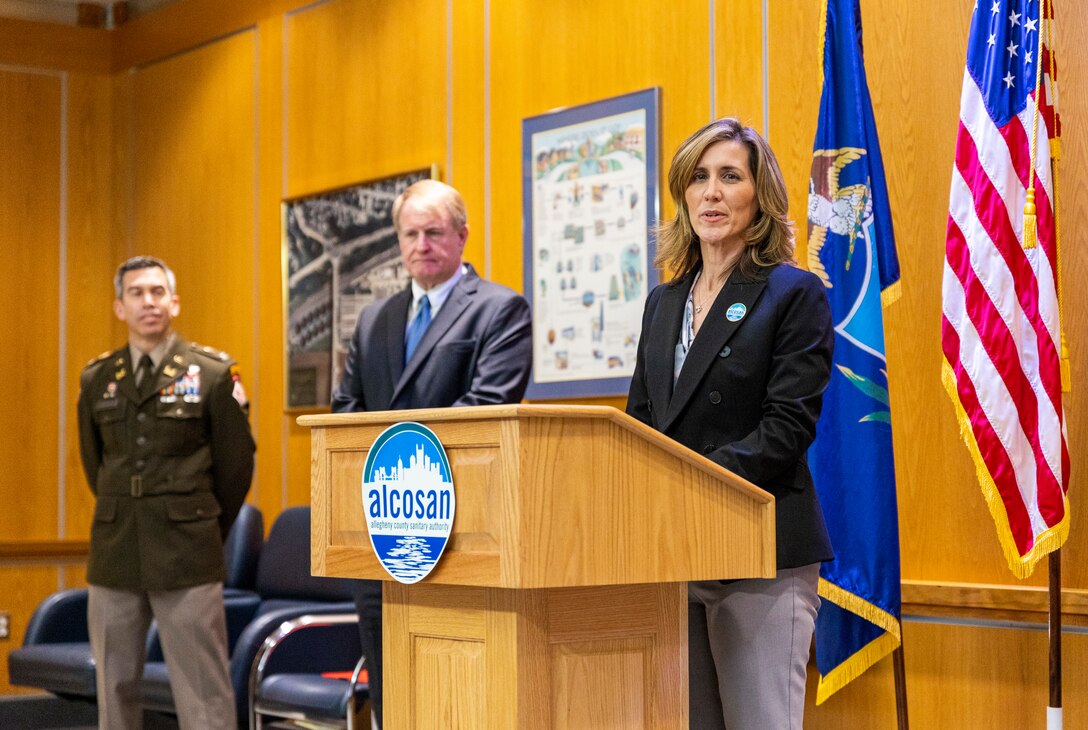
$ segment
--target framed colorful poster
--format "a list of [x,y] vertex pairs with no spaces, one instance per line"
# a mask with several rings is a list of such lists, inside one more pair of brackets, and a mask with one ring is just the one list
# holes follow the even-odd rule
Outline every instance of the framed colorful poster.
[[540,399],[627,394],[633,370],[644,305],[649,290],[656,282],[651,231],[658,217],[659,91],[653,88],[523,120],[524,291],[533,308],[533,369],[527,397]]
[[283,227],[284,311],[286,353],[285,402],[287,409],[318,409],[330,406],[332,386],[339,380],[358,314],[367,304],[393,294],[407,286],[410,278],[401,261],[391,214],[393,201],[407,187],[420,179],[437,178],[437,166],[286,200],[282,203]]

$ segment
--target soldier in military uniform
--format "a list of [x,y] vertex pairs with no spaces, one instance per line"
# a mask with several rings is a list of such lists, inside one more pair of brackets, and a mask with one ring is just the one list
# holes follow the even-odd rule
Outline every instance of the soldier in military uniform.
[[152,616],[157,621],[181,728],[236,728],[235,706],[229,676],[222,582],[225,575],[222,541],[243,503],[251,481],[255,447],[247,420],[248,406],[234,362],[227,354],[182,340],[171,326],[180,309],[174,274],[161,260],[139,256],[123,263],[115,276],[114,314],[128,325],[128,345],[91,361],[82,374],[78,412],[82,462],[96,502],[90,542],[88,622],[96,668],[100,728],[141,728],[140,685],[145,658],[145,640]]

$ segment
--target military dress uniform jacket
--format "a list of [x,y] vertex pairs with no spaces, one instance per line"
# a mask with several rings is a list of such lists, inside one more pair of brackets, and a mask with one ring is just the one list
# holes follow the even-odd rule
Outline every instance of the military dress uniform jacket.
[[233,396],[236,386],[235,362],[224,353],[185,342],[179,336],[165,354],[144,397],[138,393],[128,345],[91,363],[82,371],[78,413],[81,453],[85,473],[96,499],[87,576],[90,583],[111,588],[143,590],[178,589],[225,579],[222,540],[243,504],[252,477],[255,447],[244,408]]

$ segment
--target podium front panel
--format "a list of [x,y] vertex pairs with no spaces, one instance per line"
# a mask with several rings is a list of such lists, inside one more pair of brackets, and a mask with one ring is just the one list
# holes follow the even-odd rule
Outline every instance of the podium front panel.
[[319,575],[390,580],[371,548],[362,501],[362,473],[370,446],[390,424],[416,420],[430,428],[442,443],[450,463],[456,495],[456,512],[449,541],[440,560],[424,581],[437,584],[529,589],[774,576],[774,502],[772,496],[614,409],[599,407],[497,406],[300,418],[312,427],[312,570]]
[[[442,442],[449,459],[457,496],[456,514],[451,535],[442,557],[426,580],[461,585],[499,585],[501,581],[500,551],[503,534],[509,534],[509,492],[504,481],[503,453],[500,444],[503,426],[502,421],[478,421],[438,423],[429,426]],[[367,530],[362,498],[362,473],[370,446],[383,430],[384,426],[352,426],[323,430],[324,446],[319,452],[315,444],[312,467],[315,474],[324,473],[328,488],[312,495],[314,512],[321,511],[325,521],[324,574],[345,577],[361,577],[385,580],[390,579],[373,552]]]
[[386,682],[383,692],[384,720],[388,728],[441,728],[464,727],[499,730],[516,727],[525,730],[603,728],[688,728],[686,584],[669,584],[521,590],[386,584],[384,633],[386,677],[412,677],[410,682]]

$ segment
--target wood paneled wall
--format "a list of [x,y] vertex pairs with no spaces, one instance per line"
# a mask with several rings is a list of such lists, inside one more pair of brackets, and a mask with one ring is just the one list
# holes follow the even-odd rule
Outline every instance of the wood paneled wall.
[[[0,270],[4,271],[8,284],[0,288],[1,336],[5,342],[17,342],[24,328],[36,334],[18,347],[0,347],[0,368],[7,374],[11,393],[26,394],[25,404],[21,398],[0,398],[0,416],[6,424],[21,424],[0,440],[0,463],[23,468],[0,470],[0,490],[9,495],[28,484],[47,485],[57,482],[58,436],[57,394],[59,373],[60,325],[54,303],[58,300],[62,251],[61,208],[61,145],[66,81],[61,74],[0,71],[0,97],[17,102],[0,107],[0,139],[13,141],[26,153],[5,155],[0,176],[0,241]],[[39,517],[59,514],[56,489],[24,491],[24,498],[6,504],[0,515],[0,534],[38,539],[54,535],[55,521],[41,522]],[[30,403],[51,404],[39,410],[23,410]]]
[[[80,562],[64,556],[85,546],[92,503],[79,463],[73,410],[81,366],[118,332],[95,296],[96,287],[108,296],[115,255],[110,236],[109,176],[110,82],[105,75],[14,65],[0,67],[0,204],[0,267],[7,282],[0,289],[0,366],[6,374],[5,397],[0,400],[0,419],[6,424],[0,446],[0,543],[11,547],[12,559],[0,559],[0,610],[11,612],[12,639],[0,644],[0,655],[20,641],[31,612],[47,593],[83,582]],[[0,686],[7,687],[7,661],[0,664]],[[54,37],[47,32],[33,37]]]
[[[91,505],[75,450],[74,403],[81,363],[125,337],[109,312],[111,271],[128,254],[147,251],[166,257],[179,273],[182,333],[231,352],[241,363],[258,444],[257,477],[251,497],[270,521],[281,509],[309,498],[309,437],[284,410],[280,200],[435,163],[468,202],[471,233],[465,255],[483,274],[521,289],[521,120],[530,115],[653,86],[662,88],[662,179],[676,144],[713,116],[735,114],[767,134],[783,166],[800,223],[799,258],[804,261],[804,206],[819,94],[818,2],[678,0],[666,4],[568,0],[424,0],[420,2],[261,0],[183,0],[109,34],[59,31],[0,20],[0,265],[19,286],[0,288],[0,362],[8,380],[0,414],[12,427],[0,447],[0,542],[86,539]],[[971,2],[938,6],[883,0],[862,0],[867,70],[883,149],[903,275],[903,298],[886,313],[904,573],[913,612],[1038,619],[1022,612],[1017,586],[1044,586],[1045,570],[1021,584],[1008,573],[940,378],[940,280],[953,146]],[[919,727],[1043,727],[1045,633],[908,622],[905,632],[911,715]],[[1064,130],[1061,188],[1066,327],[1073,358],[1074,393],[1068,395],[1073,530],[1064,554],[1072,622],[1086,623],[1088,533],[1076,525],[1086,501],[1078,457],[1088,442],[1084,418],[1084,316],[1088,293],[1076,286],[1088,266],[1083,242],[1088,216],[1081,178],[1088,167],[1088,63],[1075,41],[1088,35],[1088,21],[1070,2],[1057,1]],[[895,717],[888,661],[807,715],[810,727],[893,727]],[[12,610],[16,643],[34,604],[50,590],[82,582],[78,565],[49,558],[0,564],[1,610]],[[1083,673],[1088,647],[1080,634],[1066,640],[1066,704],[1069,715],[1088,713]],[[1006,584],[1008,591],[974,591],[975,584]]]

